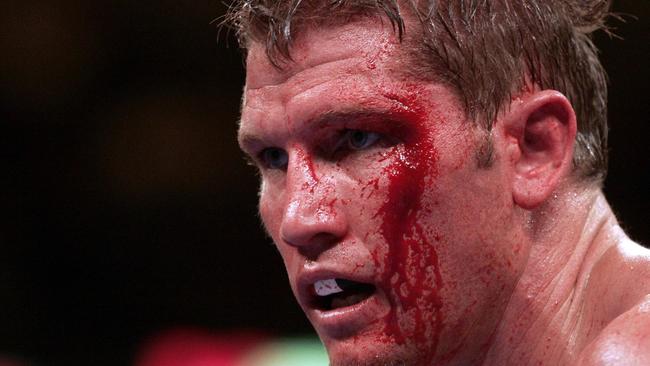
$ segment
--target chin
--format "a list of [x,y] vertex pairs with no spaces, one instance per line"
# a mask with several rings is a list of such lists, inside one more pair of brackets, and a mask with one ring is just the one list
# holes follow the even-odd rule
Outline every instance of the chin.
[[326,340],[325,343],[330,361],[330,366],[422,366],[432,364],[424,353],[415,347],[402,344],[399,345],[385,339],[385,336],[369,335],[357,336],[343,340]]

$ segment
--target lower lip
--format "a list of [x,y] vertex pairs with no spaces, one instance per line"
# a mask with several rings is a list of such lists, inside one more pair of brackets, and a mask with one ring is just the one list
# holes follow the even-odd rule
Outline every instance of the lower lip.
[[390,308],[387,301],[383,301],[377,291],[373,295],[356,304],[349,306],[326,311],[315,309],[311,309],[311,320],[322,335],[325,335],[331,338],[346,338],[361,333],[371,325],[385,317],[389,312]]

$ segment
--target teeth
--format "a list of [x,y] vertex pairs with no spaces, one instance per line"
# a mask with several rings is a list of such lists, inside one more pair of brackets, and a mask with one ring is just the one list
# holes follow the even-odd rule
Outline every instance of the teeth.
[[344,290],[340,288],[335,279],[327,279],[325,280],[321,280],[314,282],[314,286],[316,294],[320,296],[326,296],[342,292]]

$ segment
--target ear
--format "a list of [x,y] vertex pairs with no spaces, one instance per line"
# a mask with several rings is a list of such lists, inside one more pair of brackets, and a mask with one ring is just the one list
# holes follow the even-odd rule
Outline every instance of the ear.
[[508,146],[506,147],[507,161],[513,172],[512,190],[514,202],[521,207],[527,209],[533,209],[545,202],[561,182],[562,178],[568,175],[571,170],[574,143],[577,129],[575,112],[566,97],[557,91],[547,90],[535,92],[513,100],[504,115],[502,132],[506,139]]

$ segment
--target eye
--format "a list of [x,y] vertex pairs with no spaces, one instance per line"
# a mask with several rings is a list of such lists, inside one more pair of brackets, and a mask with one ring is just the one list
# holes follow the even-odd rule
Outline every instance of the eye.
[[381,137],[381,135],[377,133],[359,130],[350,130],[346,132],[345,140],[347,140],[347,144],[350,149],[356,150],[360,150],[365,149],[371,146],[377,142]]
[[265,167],[272,169],[277,169],[284,170],[287,168],[288,160],[288,155],[286,151],[282,149],[273,147],[271,148],[267,148],[261,151],[260,155],[260,159]]

